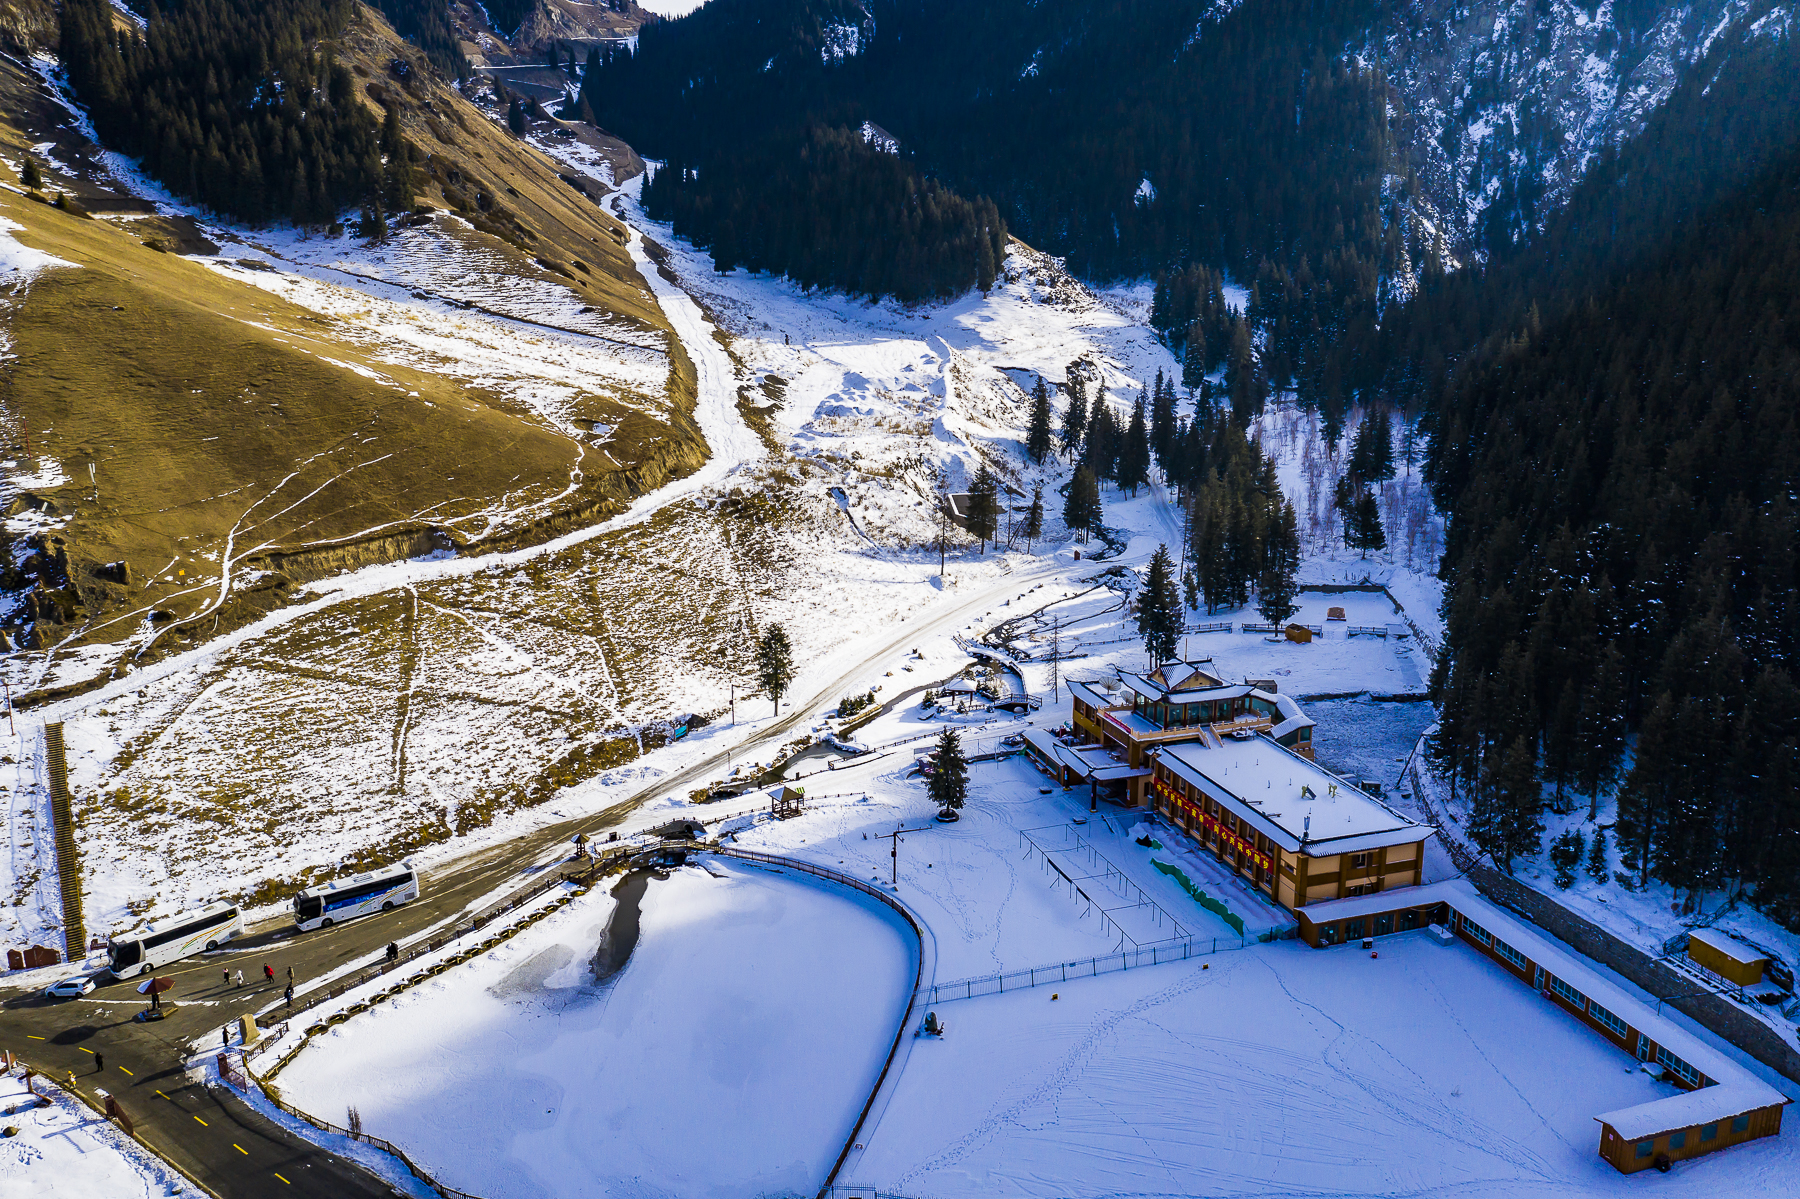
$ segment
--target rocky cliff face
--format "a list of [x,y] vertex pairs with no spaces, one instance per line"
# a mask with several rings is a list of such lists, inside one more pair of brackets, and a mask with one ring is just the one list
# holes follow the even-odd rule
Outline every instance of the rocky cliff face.
[[1683,4],[1652,0],[1604,0],[1596,6],[1570,0],[1416,0],[1397,10],[1350,52],[1384,67],[1407,114],[1418,173],[1435,208],[1445,214],[1459,247],[1479,251],[1538,225],[1562,202],[1597,154],[1642,130],[1645,121],[1710,53],[1727,54],[1747,39],[1786,35],[1794,29],[1794,5],[1772,0],[1700,0]]

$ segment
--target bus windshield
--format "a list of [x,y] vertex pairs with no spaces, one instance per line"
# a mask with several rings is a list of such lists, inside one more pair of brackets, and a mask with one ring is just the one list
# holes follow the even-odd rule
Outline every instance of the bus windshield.
[[142,943],[137,940],[114,942],[109,949],[109,966],[116,971],[136,964],[141,960],[143,951]]

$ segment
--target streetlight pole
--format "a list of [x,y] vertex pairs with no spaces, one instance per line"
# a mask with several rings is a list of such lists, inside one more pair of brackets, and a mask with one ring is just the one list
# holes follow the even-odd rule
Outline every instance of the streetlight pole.
[[923,828],[909,829],[902,827],[897,827],[895,831],[888,834],[879,834],[878,836],[890,839],[891,877],[891,886],[897,887],[897,848],[902,834],[927,830]]

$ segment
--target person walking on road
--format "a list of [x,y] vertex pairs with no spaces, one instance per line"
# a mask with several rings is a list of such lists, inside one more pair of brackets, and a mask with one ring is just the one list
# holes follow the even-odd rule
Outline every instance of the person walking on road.
[[390,942],[386,949],[386,957],[388,962],[392,963],[398,961],[399,957],[399,948],[396,942]]
[[287,969],[287,980],[290,985],[295,981],[295,969],[290,965]]
[[291,1008],[293,1003],[294,995],[294,988],[291,982],[287,984],[285,991],[285,998],[287,1005]]
[[236,987],[241,988],[244,983],[243,971],[240,967],[236,972],[235,977],[235,983]]
[[104,1068],[104,1057],[102,1053],[97,1052],[94,1054],[96,1063],[96,1072],[102,1072]]
[[270,982],[274,981],[275,975],[272,965],[265,963],[264,968],[266,981]]
[[230,967],[222,968],[222,987],[230,985],[230,978],[231,976]]

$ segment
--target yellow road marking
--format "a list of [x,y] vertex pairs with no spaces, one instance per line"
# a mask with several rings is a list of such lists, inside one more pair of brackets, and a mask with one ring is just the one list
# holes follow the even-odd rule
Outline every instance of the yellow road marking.
[[237,1149],[241,1154],[248,1155],[246,1151],[240,1146],[233,1142],[233,1148]]
[[291,1182],[277,1172],[273,1175],[285,1184],[291,1185]]
[[170,1099],[171,1098],[159,1089],[157,1089],[156,1093],[166,1099]]
[[126,1073],[130,1076],[135,1076],[133,1072],[126,1068],[122,1066],[120,1066],[121,1071]]
[[205,1121],[197,1115],[193,1116],[193,1118],[204,1126],[209,1126],[206,1121]]
[[41,1041],[46,1039],[45,1037],[28,1034],[27,1033],[28,1039],[35,1039]]
[[79,1047],[80,1051],[90,1053],[91,1056],[94,1052],[94,1051],[85,1047]]

